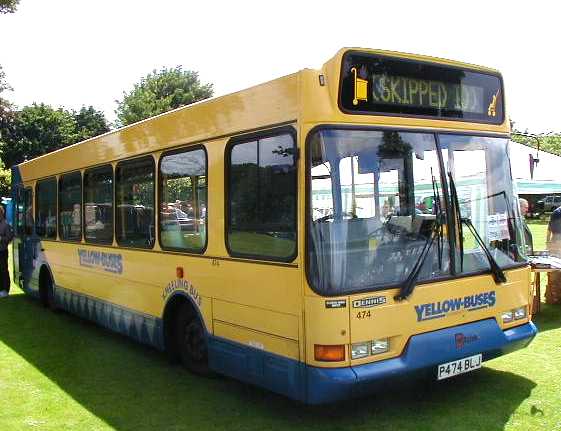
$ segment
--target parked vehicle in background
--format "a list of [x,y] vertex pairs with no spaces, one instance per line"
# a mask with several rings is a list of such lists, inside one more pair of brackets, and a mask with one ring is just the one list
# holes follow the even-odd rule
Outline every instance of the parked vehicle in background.
[[542,199],[537,201],[532,212],[536,214],[540,215],[546,212],[550,212],[554,211],[557,207],[561,206],[561,196],[556,196],[550,195],[552,196],[547,196]]
[[161,211],[162,223],[164,230],[170,230],[174,229],[184,231],[195,231],[197,227],[198,222],[195,218],[191,217],[186,213],[180,209],[176,208],[169,208],[169,209]]

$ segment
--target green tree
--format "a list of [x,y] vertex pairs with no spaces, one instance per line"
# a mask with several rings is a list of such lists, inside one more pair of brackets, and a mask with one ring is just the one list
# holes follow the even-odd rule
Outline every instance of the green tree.
[[4,132],[0,144],[0,155],[4,165],[9,167],[19,163],[98,135],[109,130],[108,123],[103,113],[95,110],[92,106],[83,108],[78,112],[68,111],[61,108],[55,109],[45,104],[33,104],[13,113],[9,123],[9,127],[4,128]]
[[15,12],[16,9],[19,2],[19,0],[0,0],[0,13],[11,13]]
[[516,142],[536,148],[537,148],[539,142],[540,149],[554,154],[561,155],[561,134],[531,134],[526,130],[522,132],[516,128],[516,123],[511,120],[512,136],[512,140]]
[[[1,97],[2,92],[12,89],[5,80],[5,74],[0,65],[0,147],[2,144],[3,136],[7,134],[12,123],[13,114],[11,105],[8,101]],[[10,196],[11,192],[11,170],[6,168],[0,159],[0,196]],[[2,7],[1,0],[0,1],[0,8]]]
[[11,195],[11,170],[5,168],[1,160],[0,161],[0,196],[3,196],[7,197]]
[[25,107],[20,111],[15,113],[12,126],[4,137],[1,148],[2,158],[4,165],[9,167],[21,162],[47,153],[74,143],[79,138],[76,129],[76,121],[71,113],[60,108],[56,109],[44,104],[34,104]]
[[[5,74],[0,65],[0,143],[2,140],[2,132],[6,133],[6,129],[9,125],[12,118],[12,105],[8,101],[1,97],[1,93],[8,90],[13,90],[5,80]],[[0,14],[12,13],[15,12],[17,6],[20,0],[0,0]]]
[[540,149],[554,154],[561,155],[561,134],[554,134],[552,135],[535,135],[535,137],[517,135],[513,135],[512,138],[513,141],[527,145],[532,147],[537,148],[539,140]]
[[123,99],[115,101],[118,105],[116,112],[119,126],[123,126],[134,123],[149,117],[156,115],[211,97],[213,93],[213,84],[201,84],[197,72],[188,70],[182,70],[181,65],[174,68],[163,68],[159,71],[155,70],[140,80],[129,93],[123,92]]
[[5,74],[0,65],[0,142],[2,139],[2,135],[5,130],[9,125],[11,118],[12,110],[12,106],[7,100],[2,97],[2,93],[12,90],[12,89],[6,81],[5,78]]
[[3,93],[12,89],[5,80],[5,74],[0,65],[0,146],[5,139],[6,139],[7,134],[8,136],[13,125],[13,117],[14,117],[12,105],[8,101],[2,97],[2,93]]
[[108,132],[110,129],[109,124],[103,112],[95,110],[92,106],[87,107],[83,106],[79,112],[73,112],[76,124],[77,141],[81,141]]
[[7,83],[5,79],[6,77],[4,71],[3,72],[1,65],[0,67],[0,93],[4,92],[5,91],[12,90],[11,86]]
[[[5,74],[0,66],[0,143],[2,139],[2,132],[6,133],[6,129],[9,125],[12,118],[12,105],[1,96],[1,93],[12,89],[5,80]],[[12,13],[16,10],[19,0],[0,0],[0,14]]]

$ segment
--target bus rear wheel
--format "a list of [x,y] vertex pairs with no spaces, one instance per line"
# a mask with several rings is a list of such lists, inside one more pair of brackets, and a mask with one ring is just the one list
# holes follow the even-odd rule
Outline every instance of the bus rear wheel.
[[209,375],[210,371],[208,365],[208,350],[206,333],[204,328],[198,317],[192,313],[188,306],[184,305],[178,314],[176,336],[177,334],[177,351],[182,364],[190,371],[196,374],[203,375]]

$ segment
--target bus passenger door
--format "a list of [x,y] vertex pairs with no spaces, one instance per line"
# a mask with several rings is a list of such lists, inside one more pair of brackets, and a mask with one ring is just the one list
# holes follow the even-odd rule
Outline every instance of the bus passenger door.
[[16,194],[17,201],[16,204],[15,230],[16,234],[14,242],[14,276],[23,290],[28,289],[28,285],[33,269],[33,255],[34,251],[33,238],[33,209],[32,188],[28,188],[18,187]]

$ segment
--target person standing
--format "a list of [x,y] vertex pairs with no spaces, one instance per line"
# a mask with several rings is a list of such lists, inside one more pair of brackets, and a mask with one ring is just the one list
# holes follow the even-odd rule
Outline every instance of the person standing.
[[[546,241],[548,249],[551,255],[561,258],[561,207],[557,207],[550,216],[550,220],[548,225]],[[561,304],[561,271],[556,271],[548,273],[548,283],[546,291],[546,303],[551,304]]]
[[8,246],[13,238],[13,232],[11,227],[7,222],[5,216],[5,208],[0,204],[0,298],[7,297],[10,289],[10,280],[8,264]]

